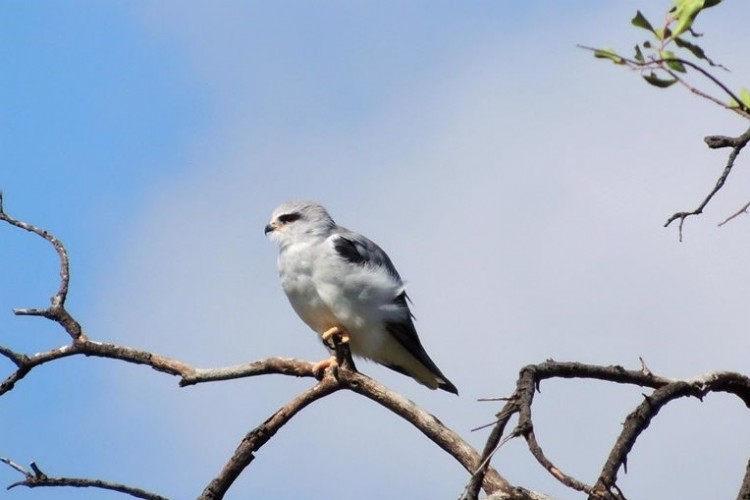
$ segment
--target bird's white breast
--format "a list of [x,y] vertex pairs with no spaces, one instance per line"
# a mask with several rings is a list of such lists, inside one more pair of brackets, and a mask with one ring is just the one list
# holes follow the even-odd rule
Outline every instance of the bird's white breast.
[[282,287],[294,309],[304,322],[317,332],[321,333],[338,324],[338,320],[326,305],[318,292],[314,277],[315,268],[318,264],[319,254],[312,249],[317,242],[306,242],[287,246],[279,255],[278,264]]

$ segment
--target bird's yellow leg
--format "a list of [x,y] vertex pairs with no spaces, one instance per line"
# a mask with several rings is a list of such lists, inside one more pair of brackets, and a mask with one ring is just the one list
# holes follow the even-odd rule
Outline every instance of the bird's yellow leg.
[[[336,349],[336,345],[333,341],[334,336],[338,336],[338,342],[342,344],[346,344],[350,342],[350,336],[348,331],[342,327],[338,326],[334,326],[321,334],[321,338],[326,346],[332,350]],[[312,369],[314,374],[317,378],[321,378],[323,376],[323,372],[330,367],[338,368],[338,364],[336,356],[332,356],[314,364]]]
[[324,332],[321,336],[323,342],[330,346],[332,345],[331,338],[335,335],[340,335],[340,343],[348,343],[350,340],[350,336],[348,331],[343,328],[338,326],[334,326]]

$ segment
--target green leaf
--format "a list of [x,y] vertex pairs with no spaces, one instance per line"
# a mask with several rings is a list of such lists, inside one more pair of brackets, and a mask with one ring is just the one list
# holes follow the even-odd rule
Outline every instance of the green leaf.
[[723,0],[675,0],[675,6],[669,11],[676,23],[675,27],[672,31],[672,36],[677,37],[684,32],[690,29],[697,16],[701,11],[719,4]]
[[675,60],[676,58],[675,54],[671,51],[665,50],[660,52],[660,57],[663,59],[672,59],[665,62],[668,67],[674,71],[685,73],[686,71],[685,67],[681,61]]
[[643,78],[650,84],[656,87],[661,88],[668,88],[678,81],[675,79],[666,79],[658,77],[653,71],[648,74],[642,74]]
[[707,59],[704,50],[699,46],[683,39],[675,36],[674,41],[677,46],[688,50],[696,57],[700,59]]
[[635,54],[634,56],[635,60],[642,64],[645,63],[645,59],[643,55],[639,46],[640,45],[636,45],[634,49],[635,50]]
[[687,41],[678,37],[674,39],[675,44],[679,47],[687,50],[691,52],[696,58],[704,60],[712,66],[721,68],[726,69],[723,65],[716,63],[707,56],[702,48],[696,44]]
[[601,49],[596,49],[594,52],[594,57],[599,58],[608,59],[617,64],[625,64],[624,59],[615,52],[614,49],[608,48]]
[[739,95],[738,97],[746,110],[750,110],[750,90],[744,87],[743,86],[740,90]]
[[640,11],[637,11],[636,16],[630,21],[633,25],[640,28],[645,29],[653,33],[654,33],[654,29],[650,23]]

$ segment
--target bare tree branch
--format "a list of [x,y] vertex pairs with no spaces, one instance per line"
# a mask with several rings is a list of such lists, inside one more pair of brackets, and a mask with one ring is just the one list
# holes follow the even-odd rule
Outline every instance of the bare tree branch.
[[25,486],[29,488],[44,487],[62,487],[95,488],[114,491],[129,495],[133,497],[148,500],[169,500],[165,497],[139,488],[132,487],[122,484],[95,479],[73,478],[61,477],[57,478],[48,476],[40,470],[36,463],[32,462],[30,465],[31,471],[27,470],[18,464],[5,457],[0,457],[0,461],[8,465],[17,471],[24,475],[25,479],[14,483],[6,488],[9,490],[19,486]]
[[[322,380],[314,387],[296,398],[279,410],[265,422],[247,434],[219,475],[211,481],[200,497],[205,500],[221,498],[239,474],[254,458],[253,454],[289,419],[304,407],[318,399],[341,389],[348,389],[358,393],[382,405],[400,416],[416,427],[435,443],[455,458],[470,472],[477,468],[480,460],[479,454],[460,437],[433,416],[402,396],[389,390],[374,380],[351,369],[351,356],[348,346],[337,341],[335,344],[339,367],[327,370]],[[531,498],[524,490],[514,488],[493,469],[489,469],[483,482],[484,488],[487,493],[500,491],[506,493],[508,499],[526,499]]]
[[462,500],[472,500],[477,498],[486,474],[489,469],[490,460],[502,444],[516,436],[513,433],[501,442],[502,437],[506,426],[511,417],[517,412],[517,401],[511,396],[503,408],[496,416],[496,421],[483,449],[479,462],[479,466],[474,472],[461,497]]
[[[63,244],[46,231],[30,224],[12,218],[4,212],[0,197],[0,220],[39,235],[56,248],[61,264],[61,286],[48,309],[18,309],[15,314],[43,316],[59,323],[72,339],[72,343],[41,353],[30,356],[18,353],[6,347],[0,348],[0,354],[12,361],[17,369],[0,384],[0,395],[8,392],[35,367],[63,358],[76,355],[95,356],[148,366],[157,371],[180,377],[180,386],[274,373],[303,377],[314,377],[313,364],[295,359],[271,358],[247,364],[214,369],[197,369],[182,361],[153,353],[115,344],[96,342],[84,335],[79,323],[65,310],[64,303],[67,295],[69,276],[69,260]],[[253,454],[296,414],[311,403],[341,389],[348,389],[363,395],[389,409],[411,423],[457,460],[470,472],[474,472],[481,462],[479,454],[457,435],[434,417],[411,402],[371,379],[357,372],[348,345],[342,343],[340,338],[334,338],[337,365],[335,370],[327,370],[322,379],[312,388],[295,398],[275,413],[265,422],[247,434],[223,469],[204,490],[201,498],[221,499],[237,477],[253,461]],[[484,473],[482,484],[488,493],[502,492],[510,499],[529,499],[522,489],[513,487],[493,469],[488,468]],[[93,480],[50,479],[45,476],[46,485],[53,481],[93,486]],[[27,476],[27,480],[17,483],[29,486],[41,486],[39,478]]]
[[9,466],[22,474],[27,477],[31,475],[28,471],[19,464],[5,457],[0,457],[0,462],[2,462],[8,465]]
[[[709,136],[704,140],[712,149],[731,146],[733,149],[729,155],[728,160],[722,173],[718,179],[714,187],[699,206],[694,210],[686,212],[678,212],[669,217],[663,227],[667,227],[674,221],[679,219],[679,238],[682,242],[682,231],[684,222],[687,217],[700,214],[718,191],[722,188],[733,168],[735,160],[741,151],[750,140],[750,128],[745,133],[735,138],[729,138],[721,136]],[[733,216],[723,222],[724,225]],[[742,210],[736,215],[742,212]]]
[[62,242],[48,231],[23,221],[17,220],[6,213],[4,209],[3,194],[0,190],[0,221],[4,221],[11,225],[36,234],[51,244],[57,253],[60,263],[60,285],[58,290],[50,299],[50,307],[43,309],[17,309],[13,311],[18,315],[26,315],[41,316],[57,322],[61,325],[73,340],[86,339],[80,325],[68,312],[65,308],[70,279],[68,254]]
[[[480,454],[470,446],[457,434],[445,426],[435,417],[399,394],[388,390],[380,383],[360,373],[347,370],[339,370],[338,379],[345,387],[378,403],[400,416],[416,427],[424,434],[463,465],[466,470],[473,474],[478,469],[481,462]],[[499,490],[507,492],[514,488],[493,469],[489,469],[483,481],[483,486],[488,495]]]
[[342,388],[333,376],[328,374],[313,387],[302,393],[277,411],[263,423],[248,433],[243,439],[232,456],[219,473],[208,485],[199,497],[199,500],[215,500],[223,498],[228,490],[241,473],[254,459],[254,453],[258,450],[275,435],[278,430],[300,411],[310,404]]
[[[519,414],[519,424],[508,437],[524,436],[532,454],[556,479],[567,486],[588,493],[591,500],[598,499],[623,500],[625,496],[616,485],[617,471],[626,464],[627,458],[637,439],[664,405],[681,397],[692,396],[701,399],[710,392],[726,392],[736,396],[750,409],[750,378],[734,372],[714,372],[688,380],[677,380],[653,375],[641,360],[642,370],[627,370],[620,366],[600,366],[577,363],[548,361],[542,364],[525,366],[520,372],[515,392],[507,401],[485,446],[483,457],[489,456],[499,442],[508,420],[515,412]],[[622,431],[615,443],[595,485],[590,486],[564,473],[545,456],[534,435],[531,411],[534,395],[542,381],[549,378],[585,378],[641,386],[655,389],[627,418]],[[739,495],[750,493],[750,480],[746,477]],[[474,488],[469,492],[478,492]]]
[[609,492],[616,483],[618,470],[626,464],[627,457],[639,436],[649,426],[651,421],[666,404],[675,399],[687,396],[701,397],[700,389],[692,384],[687,382],[676,381],[658,389],[651,395],[644,395],[644,401],[631,413],[627,417],[623,426],[623,430],[611,452],[605,464],[595,487],[599,494],[591,497],[602,496],[601,492]]

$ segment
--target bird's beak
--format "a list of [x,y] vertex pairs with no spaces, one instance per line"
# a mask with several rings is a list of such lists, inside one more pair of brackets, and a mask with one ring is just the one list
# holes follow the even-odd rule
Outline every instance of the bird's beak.
[[271,223],[270,223],[266,225],[264,229],[264,234],[266,235],[271,232],[272,232],[276,229],[274,225]]

